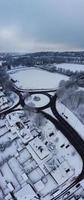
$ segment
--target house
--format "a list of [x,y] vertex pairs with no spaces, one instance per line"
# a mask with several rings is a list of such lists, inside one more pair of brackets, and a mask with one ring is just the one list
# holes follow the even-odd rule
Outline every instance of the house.
[[38,156],[41,160],[48,156],[49,155],[49,151],[46,146],[47,145],[44,145],[42,141],[37,137],[34,139],[29,143],[32,148],[34,151]]
[[14,194],[17,200],[33,200],[37,198],[37,196],[32,187],[28,184],[26,184],[23,188]]

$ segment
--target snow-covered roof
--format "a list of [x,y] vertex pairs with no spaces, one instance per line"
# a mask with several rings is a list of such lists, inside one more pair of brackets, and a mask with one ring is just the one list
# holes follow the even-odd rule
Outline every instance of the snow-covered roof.
[[40,159],[44,159],[45,157],[49,155],[49,152],[46,146],[46,145],[43,144],[41,140],[37,137],[31,141],[30,144],[32,148],[38,156]]
[[33,200],[34,198],[35,196],[36,198],[36,194],[32,188],[28,183],[27,185],[25,185],[22,189],[15,193],[15,198],[16,196],[17,200]]

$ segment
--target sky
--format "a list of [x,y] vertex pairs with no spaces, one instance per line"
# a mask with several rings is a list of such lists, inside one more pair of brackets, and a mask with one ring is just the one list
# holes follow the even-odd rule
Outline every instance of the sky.
[[0,52],[27,52],[48,51],[59,51],[84,50],[84,0],[0,0]]

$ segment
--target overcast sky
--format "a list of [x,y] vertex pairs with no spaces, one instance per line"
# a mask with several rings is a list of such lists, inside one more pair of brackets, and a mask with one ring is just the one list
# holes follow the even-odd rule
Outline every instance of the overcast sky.
[[51,50],[55,51],[74,50],[84,50],[84,0],[0,0],[0,51],[17,52],[29,52],[42,51]]

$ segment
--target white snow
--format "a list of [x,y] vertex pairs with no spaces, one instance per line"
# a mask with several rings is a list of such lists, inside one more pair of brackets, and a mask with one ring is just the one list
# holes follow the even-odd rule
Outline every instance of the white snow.
[[5,111],[7,111],[15,106],[19,101],[19,97],[16,93],[12,92],[12,93],[8,95],[10,96],[6,96],[5,93],[4,93],[0,91],[0,113],[3,114],[5,109]]
[[[34,104],[34,107],[38,107],[36,108],[42,107],[48,104],[49,103],[49,99],[46,95],[40,94],[35,94],[31,95],[28,99],[26,97],[25,102],[25,104],[31,107],[31,106],[31,102],[33,106]],[[34,100],[37,98],[39,98],[39,100]]]
[[73,71],[73,72],[78,71],[84,71],[84,65],[80,64],[74,64],[64,63],[62,64],[55,64],[53,65],[58,67],[56,68],[60,68]]
[[47,148],[41,141],[37,136],[36,138],[31,141],[30,144],[30,145],[35,152],[39,157],[41,159],[43,159],[49,155],[49,152]]
[[29,200],[33,200],[33,198],[37,196],[33,189],[32,188],[28,183],[26,186],[25,186],[20,190],[16,193],[15,194],[15,198],[16,196],[17,200],[24,200],[28,199]]
[[22,89],[46,89],[57,88],[61,80],[68,80],[68,77],[67,76],[55,73],[48,72],[43,70],[32,68],[30,69],[23,70],[25,69],[23,69],[19,70],[15,73],[10,74],[12,79],[13,79],[18,81],[15,83],[17,87],[21,88]]
[[57,110],[62,117],[74,128],[81,137],[84,141],[84,126],[81,122],[68,108],[63,104],[59,101],[58,102],[57,100],[56,105]]
[[78,87],[78,91],[83,91],[84,93],[84,87]]
[[44,184],[43,185],[42,181],[39,181],[34,185],[35,187],[41,194],[42,195],[44,196],[52,191],[56,188],[56,183],[52,177],[48,174],[45,178],[46,178],[46,183]]
[[49,107],[45,109],[44,108],[44,112],[50,115],[57,120],[59,120],[54,116],[53,112],[52,112],[50,107]]
[[42,179],[43,176],[44,178],[44,173],[42,171],[38,166],[36,169],[30,172],[29,177],[32,182],[35,183]]
[[0,60],[0,66],[2,66],[2,62],[4,61]]
[[6,163],[1,167],[1,171],[4,176],[5,180],[10,183],[13,183],[11,184],[15,186],[14,187],[19,189],[20,187],[18,186],[20,186],[17,180],[9,167],[7,163]]

